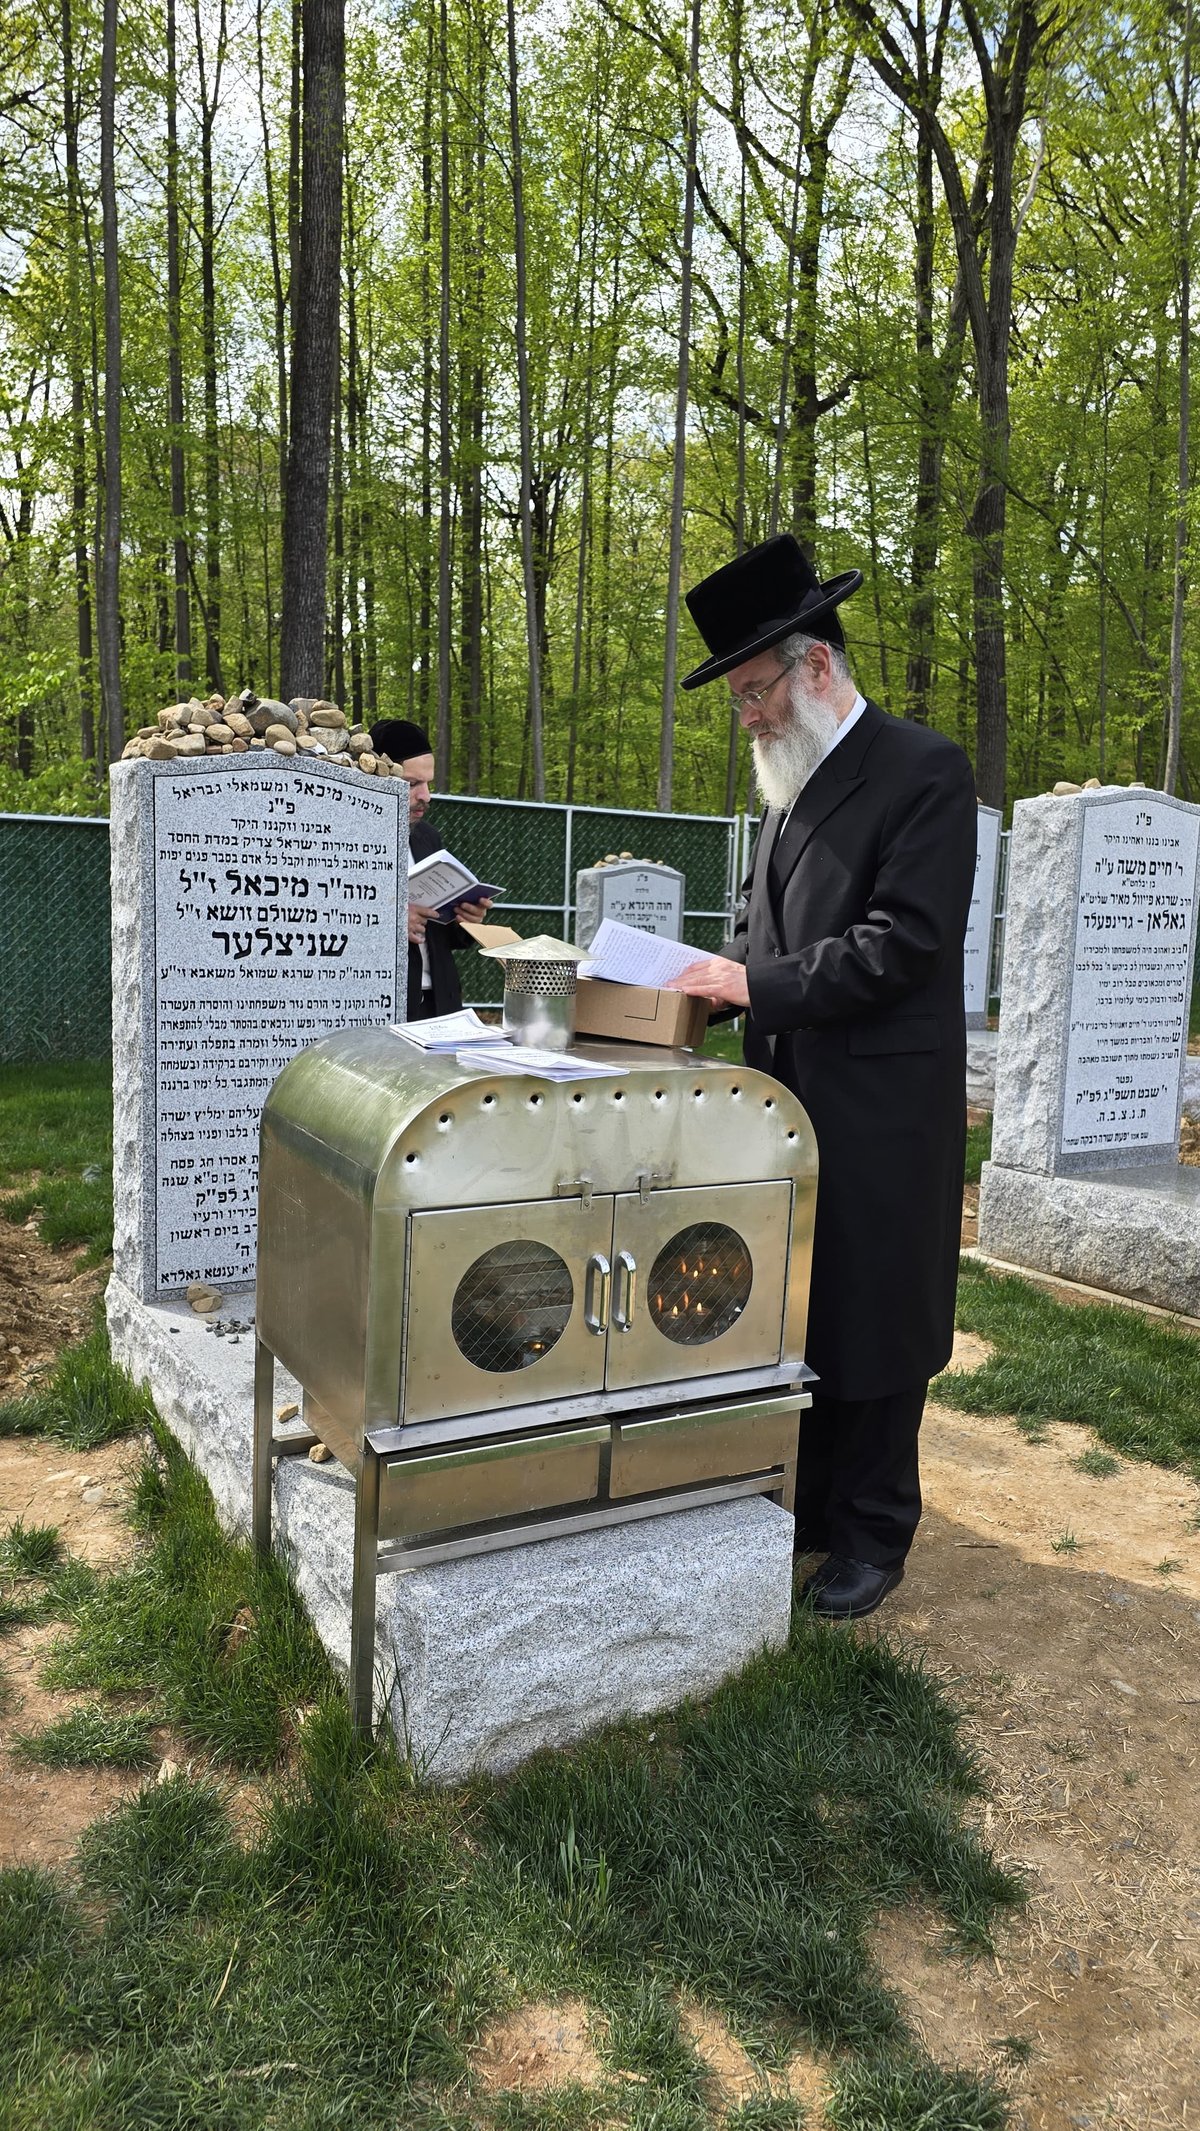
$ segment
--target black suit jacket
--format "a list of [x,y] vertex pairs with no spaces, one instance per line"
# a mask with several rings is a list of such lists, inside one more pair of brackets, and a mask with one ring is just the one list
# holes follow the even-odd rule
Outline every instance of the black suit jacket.
[[[475,944],[459,925],[431,922],[427,928],[426,939],[432,983],[433,1011],[439,1015],[457,1011],[462,1005],[461,985],[454,959],[455,952],[470,948]],[[410,853],[414,860],[425,858],[444,847],[436,829],[426,817],[410,829]],[[410,942],[408,952],[408,996],[410,1013],[419,1006],[422,983],[422,967],[419,947]]]
[[791,811],[772,867],[779,816],[768,810],[760,829],[730,955],[746,964],[750,1005],[745,1038],[746,1063],[772,1073],[799,1096],[814,1125],[820,1161],[807,1357],[831,1397],[862,1400],[914,1388],[944,1367],[952,1348],[965,1138],[965,1042],[963,944],[976,863],[976,801],[970,764],[959,746],[922,725],[895,720],[869,702],[857,723],[815,772]]

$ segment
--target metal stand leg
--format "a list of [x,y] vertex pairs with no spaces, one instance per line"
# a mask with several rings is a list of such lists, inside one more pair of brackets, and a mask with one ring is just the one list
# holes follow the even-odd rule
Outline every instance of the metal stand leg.
[[380,1481],[380,1458],[367,1437],[362,1444],[357,1473],[351,1604],[351,1643],[349,1689],[351,1715],[356,1732],[370,1738],[373,1731],[373,1708],[376,1594]]
[[270,1555],[272,1534],[273,1448],[273,1413],[275,1356],[260,1338],[256,1343],[254,1382],[254,1432],[252,1498],[252,1535],[255,1552],[261,1556]]

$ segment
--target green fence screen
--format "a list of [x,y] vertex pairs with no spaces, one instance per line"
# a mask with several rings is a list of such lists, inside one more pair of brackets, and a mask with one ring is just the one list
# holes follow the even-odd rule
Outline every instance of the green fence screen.
[[[0,814],[0,1060],[104,1056],[111,1047],[109,845],[108,820]],[[681,816],[446,796],[436,801],[430,817],[447,847],[507,889],[503,904],[517,930],[572,936],[576,871],[615,851],[672,864],[685,874],[685,937],[695,945],[717,948],[725,935],[740,875],[744,824],[737,818]],[[473,954],[459,958],[466,1000],[478,1004],[498,1003],[502,984],[500,967]]]

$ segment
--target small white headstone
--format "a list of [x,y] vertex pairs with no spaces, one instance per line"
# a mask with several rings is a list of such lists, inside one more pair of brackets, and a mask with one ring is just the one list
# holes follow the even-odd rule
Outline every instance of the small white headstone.
[[621,861],[612,864],[579,870],[576,877],[576,944],[583,949],[589,946],[601,923],[609,918],[658,936],[678,940],[682,939],[685,877],[678,869],[655,862]]
[[990,980],[1002,814],[1000,810],[980,805],[978,809],[976,873],[964,945],[964,1000],[968,1028],[985,1028],[990,1004]]
[[306,761],[303,767],[249,755],[227,761],[126,762],[112,770],[112,811],[115,1271],[146,1299],[199,1282],[238,1287],[254,1280],[259,1119],[267,1093],[287,1060],[335,1028],[392,1021],[403,1011],[406,968],[407,788],[329,764]]

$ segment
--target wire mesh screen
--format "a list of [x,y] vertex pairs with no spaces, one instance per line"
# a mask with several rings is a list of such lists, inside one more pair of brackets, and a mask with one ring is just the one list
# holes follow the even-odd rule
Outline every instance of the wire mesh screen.
[[0,1061],[102,1056],[111,1048],[109,835],[107,820],[0,815]]
[[[104,1056],[112,1045],[108,820],[0,814],[0,1060]],[[575,871],[614,851],[676,865],[685,875],[684,937],[694,945],[718,950],[725,936],[737,874],[738,821],[447,796],[436,800],[429,819],[446,847],[504,890],[503,913],[523,935],[573,936]],[[457,957],[466,1001],[499,1007],[503,989],[503,967],[470,951]]]

